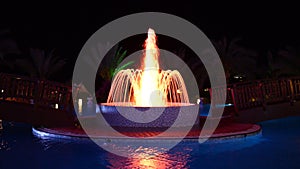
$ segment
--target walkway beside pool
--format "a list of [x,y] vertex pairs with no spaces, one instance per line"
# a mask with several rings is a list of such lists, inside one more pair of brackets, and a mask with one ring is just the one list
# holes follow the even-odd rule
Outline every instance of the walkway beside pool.
[[295,101],[292,105],[289,103],[282,103],[270,105],[267,105],[265,110],[261,107],[254,108],[246,110],[239,112],[239,116],[235,117],[235,119],[234,120],[239,123],[258,123],[260,122],[269,120],[282,118],[290,116],[299,116],[300,114],[300,103],[298,100],[296,103]]

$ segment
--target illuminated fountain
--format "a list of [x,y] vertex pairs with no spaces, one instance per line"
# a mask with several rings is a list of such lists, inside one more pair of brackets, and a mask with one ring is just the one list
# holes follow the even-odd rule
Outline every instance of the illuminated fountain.
[[[176,127],[191,126],[197,125],[200,122],[196,116],[196,123],[193,115],[200,108],[196,105],[190,104],[187,90],[183,79],[180,73],[176,70],[161,70],[159,66],[159,49],[156,44],[156,36],[153,29],[148,29],[148,38],[147,38],[144,45],[145,49],[140,69],[128,69],[119,71],[114,78],[111,87],[107,101],[107,103],[102,103],[100,107],[103,115],[111,126],[126,127],[169,127],[175,124]],[[184,111],[184,117],[179,117],[182,119],[174,123],[178,115],[183,114],[179,111]]]

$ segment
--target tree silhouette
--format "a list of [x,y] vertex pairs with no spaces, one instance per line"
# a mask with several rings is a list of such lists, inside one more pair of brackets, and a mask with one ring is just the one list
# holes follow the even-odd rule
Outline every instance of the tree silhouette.
[[297,53],[296,49],[290,46],[287,46],[282,49],[280,49],[276,51],[268,51],[267,56],[268,69],[265,76],[268,78],[278,78],[282,77],[299,76],[300,74],[300,68],[299,66],[300,62],[300,58]]
[[0,71],[3,72],[13,72],[15,67],[15,63],[14,58],[11,57],[14,56],[20,55],[21,52],[17,43],[13,37],[11,32],[10,29],[1,29],[0,32]]
[[[117,72],[123,69],[125,69],[132,64],[133,64],[133,62],[129,62],[124,64],[125,65],[120,65],[123,60],[127,54],[127,51],[122,49],[122,48],[117,45],[114,46],[108,43],[106,44],[98,44],[97,53],[88,57],[84,60],[85,64],[86,64],[95,71],[97,71],[96,85],[96,94],[97,100],[101,102],[106,101],[110,87],[112,79]],[[105,56],[101,62],[100,65],[95,65],[100,62],[100,57],[98,56]]]
[[56,55],[54,49],[49,52],[45,52],[44,50],[38,49],[32,49],[31,47],[30,52],[30,57],[22,59],[17,59],[16,62],[17,67],[21,70],[25,72],[31,77],[33,77],[41,79],[47,79],[51,80],[55,74],[62,70],[66,62],[66,59],[64,59]]
[[258,55],[255,51],[242,46],[240,43],[243,40],[240,38],[234,38],[230,40],[229,41],[227,37],[223,37],[222,39],[214,41],[212,41],[215,48],[216,49],[223,64],[227,78],[235,74],[244,74],[250,79],[251,79],[255,78],[256,68],[257,66],[256,59]]

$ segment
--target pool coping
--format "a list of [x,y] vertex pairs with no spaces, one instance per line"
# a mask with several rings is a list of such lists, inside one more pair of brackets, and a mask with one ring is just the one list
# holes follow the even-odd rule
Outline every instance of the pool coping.
[[[73,139],[95,139],[108,141],[113,140],[161,140],[177,140],[182,138],[171,136],[165,137],[159,136],[161,137],[122,137],[105,135],[91,136],[90,137],[86,135],[73,133],[63,133],[56,130],[48,129],[50,128],[38,127],[32,127],[32,132],[35,136],[43,138],[52,138]],[[252,124],[252,127],[242,131],[231,132],[221,133],[214,134],[210,136],[204,136],[200,137],[199,135],[197,136],[187,136],[182,140],[185,141],[200,141],[198,142],[209,140],[227,140],[231,139],[244,138],[258,135],[262,133],[262,129],[260,125],[256,124]]]

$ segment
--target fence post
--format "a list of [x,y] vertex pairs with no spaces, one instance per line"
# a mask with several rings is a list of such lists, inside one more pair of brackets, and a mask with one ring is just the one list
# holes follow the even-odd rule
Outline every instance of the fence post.
[[266,94],[267,94],[265,86],[265,82],[260,81],[259,84],[262,95],[261,97],[263,98],[261,98],[262,102],[262,107],[263,111],[266,111],[266,104],[267,106],[266,99]]
[[232,87],[231,89],[230,87],[230,92],[234,106],[236,116],[237,115],[238,115],[239,110],[238,107],[236,100],[235,94],[235,90],[234,90],[236,87],[235,83]]
[[294,104],[294,94],[295,94],[293,82],[290,78],[288,81],[290,86],[290,94],[291,92],[290,97],[290,105],[293,106]]

